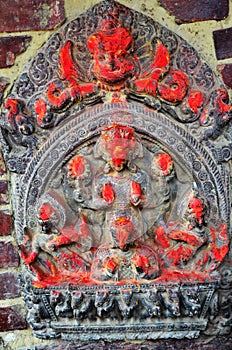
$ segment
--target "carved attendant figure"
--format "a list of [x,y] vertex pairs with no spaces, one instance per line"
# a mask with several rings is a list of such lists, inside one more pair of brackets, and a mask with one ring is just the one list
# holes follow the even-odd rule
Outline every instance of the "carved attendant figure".
[[83,239],[81,240],[81,236],[85,235],[86,224],[85,221],[79,223],[79,233],[75,232],[75,230],[65,229],[60,232],[55,228],[54,223],[57,219],[55,210],[49,203],[44,203],[40,208],[38,217],[40,226],[42,232],[37,233],[33,238],[32,243],[32,252],[27,256],[21,246],[23,261],[35,272],[38,279],[39,280],[44,277],[44,274],[41,275],[38,269],[32,265],[37,259],[41,252],[45,252],[49,255],[45,261],[46,268],[50,273],[46,272],[53,277],[59,277],[62,281],[62,276],[70,274],[70,276],[78,272],[84,272],[89,269],[90,265],[81,255],[81,252],[89,249],[87,242],[85,247],[82,250],[75,246],[79,238],[83,244]]

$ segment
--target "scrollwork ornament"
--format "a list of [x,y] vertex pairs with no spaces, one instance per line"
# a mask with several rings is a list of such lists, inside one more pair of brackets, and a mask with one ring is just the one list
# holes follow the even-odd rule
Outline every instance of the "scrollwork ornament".
[[22,74],[18,82],[17,82],[15,87],[17,95],[20,97],[18,98],[30,98],[33,94],[35,90],[34,85],[30,80],[30,79],[27,73],[23,73],[25,74]]
[[61,39],[59,34],[58,33],[54,35],[46,50],[45,51],[46,56],[51,63],[56,65],[58,64],[59,54],[58,54],[60,46],[61,46]]
[[29,70],[30,78],[37,86],[42,86],[48,82],[51,78],[51,73],[52,71],[46,58],[44,54],[43,53],[39,53],[37,57],[33,60],[31,66]]
[[177,56],[177,66],[183,71],[188,74],[192,74],[196,72],[198,65],[200,60],[198,54],[194,48],[189,46],[190,45],[183,43],[185,44],[180,45],[180,49]]

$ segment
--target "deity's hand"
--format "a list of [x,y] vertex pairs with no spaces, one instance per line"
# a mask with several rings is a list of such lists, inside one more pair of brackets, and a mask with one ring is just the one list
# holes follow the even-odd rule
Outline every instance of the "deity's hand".
[[113,188],[111,184],[109,183],[103,185],[101,191],[102,197],[106,202],[110,204],[111,203],[114,201],[115,196]]
[[140,204],[141,200],[141,188],[140,184],[136,183],[138,182],[132,181],[131,182],[131,195],[130,199],[132,204],[136,206]]

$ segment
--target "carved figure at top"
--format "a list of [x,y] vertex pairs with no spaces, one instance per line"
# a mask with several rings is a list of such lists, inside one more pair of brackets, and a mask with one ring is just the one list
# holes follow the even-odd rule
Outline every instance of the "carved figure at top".
[[88,42],[88,48],[93,57],[93,63],[92,72],[99,82],[101,87],[105,87],[105,84],[109,86],[109,89],[119,89],[125,86],[125,82],[128,78],[132,78],[136,72],[136,67],[138,64],[132,53],[133,51],[133,39],[130,31],[123,27],[118,25],[115,21],[109,20],[103,22],[103,26],[100,30],[89,37]]

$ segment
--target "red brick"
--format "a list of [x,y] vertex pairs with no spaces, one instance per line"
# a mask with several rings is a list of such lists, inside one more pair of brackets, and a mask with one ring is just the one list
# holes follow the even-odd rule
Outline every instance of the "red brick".
[[221,59],[230,58],[232,57],[232,27],[230,28],[219,30],[214,31],[213,34],[215,49],[217,59]]
[[228,15],[229,11],[229,0],[159,0],[160,4],[172,15],[176,17],[176,22],[178,23],[203,21],[208,20],[221,20],[225,19]]
[[225,65],[220,65],[218,66],[218,70],[222,76],[222,78],[227,87],[231,88],[232,90],[232,64],[223,64]]
[[8,182],[4,180],[0,180],[0,204],[7,204],[8,202]]
[[0,68],[4,68],[9,67],[14,65],[15,60],[16,56],[17,56],[26,50],[31,40],[31,36],[14,36],[12,37],[1,37],[0,40]]
[[10,243],[0,242],[0,267],[17,267],[19,263],[19,257],[17,252],[15,248],[12,243]]
[[1,314],[0,321],[0,331],[5,332],[3,331],[16,330],[26,329],[27,327],[27,325],[25,319],[21,316],[20,312],[20,308],[16,306],[12,307],[10,307],[0,308],[0,316]]
[[[10,79],[6,77],[0,77],[0,105],[1,105],[4,93],[5,90],[10,83]],[[0,156],[0,176],[1,174],[1,154]]]
[[0,236],[4,236],[12,234],[11,233],[11,216],[3,211],[0,211]]
[[11,272],[8,272],[0,274],[0,299],[9,299],[14,298],[19,296],[19,290],[18,285],[17,276],[15,273]]
[[4,0],[0,0],[0,11],[1,15],[0,28],[0,32],[16,32],[28,30],[47,30],[55,28],[59,24],[63,23],[65,19],[64,0],[21,0],[9,0],[11,1]]

